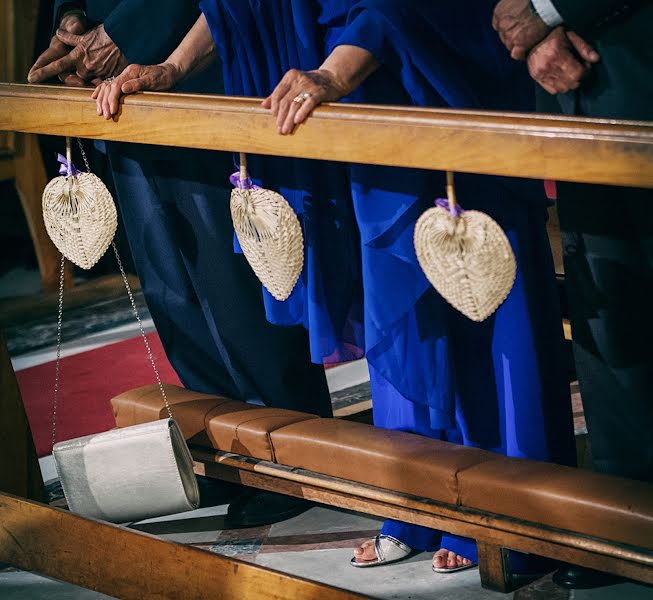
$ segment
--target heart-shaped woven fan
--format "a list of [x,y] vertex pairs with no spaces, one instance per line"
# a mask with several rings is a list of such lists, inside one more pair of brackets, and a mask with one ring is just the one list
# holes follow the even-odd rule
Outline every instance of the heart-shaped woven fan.
[[86,269],[93,267],[106,251],[115,235],[117,224],[116,208],[112,196],[99,178],[92,173],[80,173],[71,177],[59,176],[48,183],[43,194],[43,214],[47,232],[55,245],[65,257],[80,267]]
[[230,206],[234,228],[244,254],[257,277],[275,299],[282,301],[288,298],[297,282],[302,271],[304,260],[304,240],[299,220],[289,203],[278,193],[252,185],[246,173],[245,158],[241,154],[241,167],[240,176],[236,183],[237,187],[232,190]]
[[65,257],[83,269],[91,269],[103,255],[113,240],[117,226],[117,216],[116,209],[112,196],[101,180],[92,173],[82,173],[73,167],[69,157],[65,162],[68,172],[74,174],[56,177],[48,183],[43,193],[42,202],[43,216],[47,232],[54,244]]
[[449,197],[449,209],[439,206],[429,209],[418,219],[414,234],[414,242],[418,261],[428,280],[441,295],[455,308],[470,319],[479,322],[484,320],[496,311],[508,295],[514,283],[516,272],[516,261],[507,237],[499,225],[487,215],[478,211],[456,211],[452,185]]

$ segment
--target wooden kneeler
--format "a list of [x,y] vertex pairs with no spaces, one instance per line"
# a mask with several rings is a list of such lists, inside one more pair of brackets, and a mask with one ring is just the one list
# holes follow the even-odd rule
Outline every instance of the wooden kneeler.
[[365,596],[296,577],[185,545],[163,540],[151,535],[104,522],[84,518],[65,511],[0,493],[0,560],[23,570],[32,571],[126,600],[282,600],[360,600]]
[[483,511],[462,508],[313,472],[229,453],[208,449],[191,444],[191,452],[195,461],[195,471],[199,475],[302,498],[319,503],[432,528],[475,539],[477,543],[481,582],[484,588],[506,593],[518,587],[512,576],[508,548],[612,573],[653,585],[653,553],[649,550],[625,545]]

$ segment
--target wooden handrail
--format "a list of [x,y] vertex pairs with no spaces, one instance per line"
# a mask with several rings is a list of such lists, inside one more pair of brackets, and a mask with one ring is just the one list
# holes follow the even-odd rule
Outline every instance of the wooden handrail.
[[127,97],[118,116],[112,122],[98,118],[89,90],[49,86],[0,83],[0,130],[4,130],[173,146],[373,164],[642,187],[653,187],[653,123],[645,122],[571,118],[561,116],[343,104],[324,105],[316,110],[312,118],[289,136],[280,136],[267,110],[262,109],[258,99],[201,95],[146,93]]

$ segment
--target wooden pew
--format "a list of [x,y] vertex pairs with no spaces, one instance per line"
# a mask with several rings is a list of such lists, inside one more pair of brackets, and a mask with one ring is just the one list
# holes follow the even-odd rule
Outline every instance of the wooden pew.
[[[582,565],[653,584],[653,485],[562,466],[501,456],[490,452],[450,444],[404,432],[380,430],[368,425],[274,408],[263,408],[168,385],[166,391],[174,416],[191,447],[197,474],[312,500],[316,502],[409,522],[478,540],[480,576],[485,587],[507,593],[514,587],[507,548]],[[118,428],[161,419],[167,414],[156,384],[124,392],[111,400]]]
[[[110,122],[97,118],[89,90],[0,83],[0,131],[14,131],[196,148],[477,173],[653,188],[653,123],[472,111],[332,104],[318,108],[311,119],[290,136],[279,136],[269,115],[255,99],[149,93],[127,97],[118,116]],[[510,547],[600,568],[653,584],[653,555],[648,547],[631,547],[615,541],[552,528],[498,514],[464,508],[328,476],[259,459],[215,451],[205,446],[193,447],[199,473],[310,498],[317,501],[437,527],[478,538],[483,585],[506,591],[511,587],[505,548]],[[57,558],[41,559],[39,548],[13,533],[8,537],[0,533],[0,561],[12,557],[19,567],[41,569],[49,575],[88,585],[87,572],[94,572],[94,581],[110,581],[111,573],[102,570],[101,558],[94,558],[82,566]],[[39,539],[58,539],[74,523],[57,511],[0,495],[0,521],[11,515],[19,534],[22,527]],[[122,534],[135,534],[83,519],[87,538],[101,535],[129,553],[141,543]],[[135,598],[134,585],[154,590],[150,576],[136,580],[132,569],[132,580],[118,595]],[[165,572],[175,577],[176,569],[172,560]],[[219,574],[223,581],[230,581],[228,568]]]
[[43,499],[45,495],[37,459],[15,376],[1,331],[0,332],[0,563],[7,563],[24,570],[51,576],[86,588],[129,600],[214,600],[218,598],[225,600],[301,600],[305,599],[362,600],[364,596],[267,569],[191,547],[161,540],[152,535],[81,517],[25,498]]
[[196,473],[203,476],[302,498],[318,503],[411,523],[471,538],[477,541],[480,574],[483,587],[504,593],[512,591],[520,584],[512,577],[508,548],[611,573],[653,585],[653,550],[612,542],[571,531],[565,531],[499,514],[447,505],[424,498],[328,476],[323,474],[197,446],[191,446]]
[[282,600],[362,600],[364,596],[306,580],[181,544],[165,541],[152,535],[75,515],[63,510],[0,493],[0,559],[22,569],[47,575],[125,600]]

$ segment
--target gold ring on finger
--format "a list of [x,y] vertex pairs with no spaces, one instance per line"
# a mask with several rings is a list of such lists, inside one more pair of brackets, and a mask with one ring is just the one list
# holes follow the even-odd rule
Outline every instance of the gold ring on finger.
[[293,102],[301,105],[304,101],[311,97],[311,94],[307,92],[303,92],[297,96],[293,99]]

